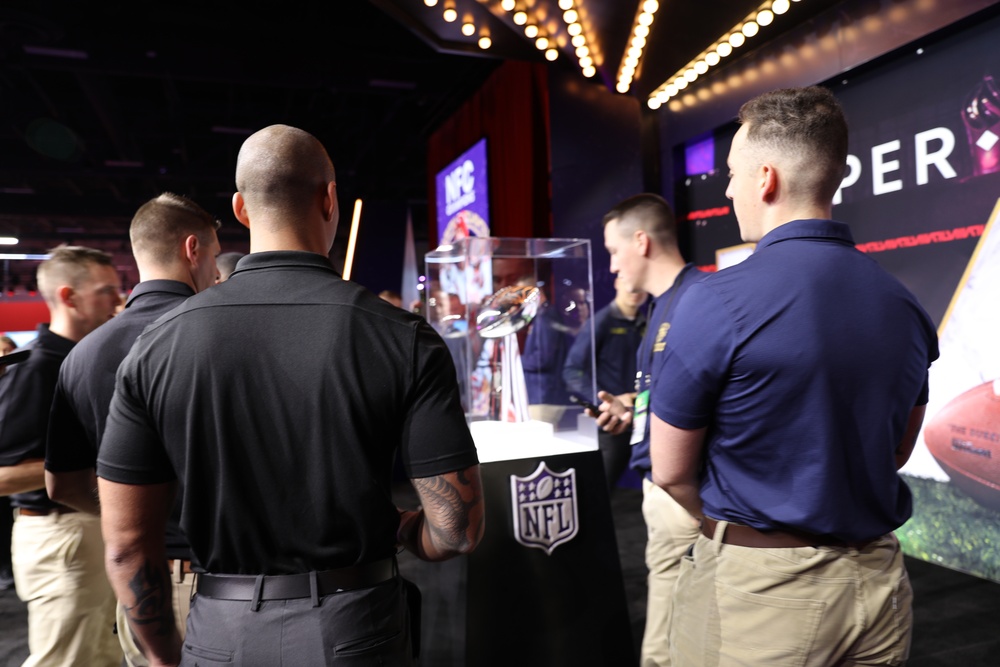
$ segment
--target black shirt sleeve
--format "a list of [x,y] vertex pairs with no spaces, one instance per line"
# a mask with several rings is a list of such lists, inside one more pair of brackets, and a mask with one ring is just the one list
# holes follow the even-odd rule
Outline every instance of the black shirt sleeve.
[[417,325],[414,346],[414,381],[410,404],[404,426],[400,453],[404,470],[410,478],[429,477],[466,468],[478,463],[478,456],[461,406],[454,365],[449,352],[441,337],[423,321]]

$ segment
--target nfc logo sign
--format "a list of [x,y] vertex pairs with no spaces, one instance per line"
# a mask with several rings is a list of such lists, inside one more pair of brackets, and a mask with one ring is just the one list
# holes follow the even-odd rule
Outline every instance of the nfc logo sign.
[[445,183],[446,205],[450,205],[473,192],[475,184],[474,169],[474,165],[472,161],[468,159],[445,176]]

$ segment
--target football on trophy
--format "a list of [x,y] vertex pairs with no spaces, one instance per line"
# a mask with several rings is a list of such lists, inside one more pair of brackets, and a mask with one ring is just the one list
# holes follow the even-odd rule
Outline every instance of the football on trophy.
[[930,418],[924,429],[924,439],[930,453],[949,476],[954,485],[984,507],[1000,511],[1000,379],[979,385],[957,396]]
[[540,290],[533,286],[508,286],[501,289],[483,301],[476,322],[477,332],[484,338],[500,338],[519,331],[530,323],[537,312],[540,301]]

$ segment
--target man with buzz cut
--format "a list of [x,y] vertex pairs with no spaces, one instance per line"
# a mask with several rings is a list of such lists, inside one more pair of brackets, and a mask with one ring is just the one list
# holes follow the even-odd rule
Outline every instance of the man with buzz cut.
[[[472,552],[484,533],[484,508],[477,455],[460,402],[454,367],[446,345],[426,322],[338,275],[328,256],[335,238],[339,214],[334,168],[322,143],[304,130],[277,124],[251,134],[238,152],[234,216],[250,229],[251,251],[228,280],[195,296],[145,330],[120,367],[97,465],[108,574],[151,665],[231,664],[244,666],[415,665],[407,593],[395,559],[399,546],[430,562]],[[182,505],[181,525],[204,572],[198,574],[183,644],[169,603],[168,573],[162,537],[168,503],[176,492]],[[399,510],[392,501],[391,487],[396,456],[422,502],[418,511]]]
[[908,658],[912,626],[912,593],[899,544],[893,533],[912,514],[912,494],[897,472],[912,452],[928,398],[928,367],[938,355],[935,327],[914,296],[868,256],[855,249],[848,225],[832,220],[832,201],[846,170],[848,125],[836,97],[823,87],[775,90],[747,102],[739,112],[740,125],[730,149],[728,197],[732,200],[743,240],[757,245],[754,253],[740,264],[711,275],[691,287],[677,306],[662,370],[677,381],[658,384],[652,394],[652,479],[700,522],[700,536],[681,566],[670,638],[671,658],[677,667],[711,664],[755,666],[903,665]]
[[[15,516],[12,540],[13,571],[18,596],[27,603],[29,657],[24,665],[61,665],[86,667],[116,667],[122,660],[114,630],[115,599],[104,573],[96,565],[104,555],[99,518],[53,500],[46,494],[44,468],[49,414],[61,364],[77,343],[113,318],[120,301],[120,279],[109,255],[96,249],[76,246],[59,246],[38,267],[37,284],[50,312],[50,322],[38,326],[38,337],[24,347],[31,352],[26,361],[10,366],[0,382],[0,495],[10,494]],[[92,566],[80,567],[68,563],[68,555]]]
[[[214,285],[217,277],[216,258],[220,249],[217,235],[218,221],[194,202],[176,194],[164,193],[146,202],[135,213],[128,233],[140,280],[128,298],[124,312],[77,344],[62,365],[50,415],[45,465],[46,486],[51,499],[93,516],[100,515],[95,471],[98,449],[113,394],[116,370],[144,328],[194,294]],[[190,549],[174,517],[170,518],[166,535],[166,553],[172,584],[174,610],[180,620],[186,618],[193,583]],[[129,665],[137,667],[148,665],[134,641],[119,607],[118,616],[119,639]],[[103,554],[87,553],[70,558],[71,566],[91,571],[107,586]]]
[[652,307],[645,333],[636,355],[636,377],[634,391],[616,395],[603,390],[597,394],[601,402],[597,423],[603,432],[619,435],[632,429],[629,466],[642,477],[643,493],[642,512],[647,528],[645,559],[648,571],[646,623],[641,648],[640,667],[664,667],[670,664],[667,638],[674,607],[673,591],[683,554],[698,535],[698,525],[682,507],[652,481],[649,434],[648,401],[651,390],[658,384],[675,382],[677,378],[662,372],[662,364],[669,341],[668,335],[676,307],[683,294],[704,275],[692,264],[684,261],[678,246],[676,218],[668,202],[654,193],[643,193],[625,199],[606,213],[603,220],[605,244],[610,256],[610,269],[621,289],[641,291],[652,295]]

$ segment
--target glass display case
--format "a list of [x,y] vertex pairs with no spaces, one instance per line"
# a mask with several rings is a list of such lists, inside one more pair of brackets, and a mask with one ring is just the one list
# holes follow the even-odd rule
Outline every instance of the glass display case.
[[456,365],[464,409],[483,462],[597,448],[594,420],[583,413],[581,401],[596,402],[593,366],[593,302],[590,240],[583,239],[466,237],[453,244],[441,246],[426,255],[426,318],[446,341]]

